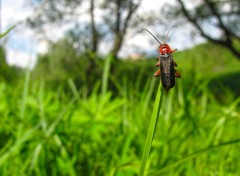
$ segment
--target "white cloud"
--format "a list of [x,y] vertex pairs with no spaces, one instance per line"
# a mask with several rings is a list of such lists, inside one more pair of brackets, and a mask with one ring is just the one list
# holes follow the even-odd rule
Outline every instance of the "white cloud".
[[[7,62],[11,65],[16,65],[20,67],[32,67],[36,61],[35,46],[35,41],[31,41],[31,38],[33,33],[31,32],[32,31],[19,29],[17,25],[7,36],[7,42],[6,46]],[[2,13],[2,23],[1,30],[2,32],[6,30],[11,26],[15,25],[16,24],[20,21],[25,19],[27,19],[25,18],[31,14],[32,10],[23,6],[25,2],[24,0],[12,0],[10,1],[3,1],[2,4],[1,15]]]
[[36,60],[36,56],[35,54],[31,54],[23,51],[18,50],[8,49],[7,54],[8,61],[7,59],[7,61],[9,65],[16,65],[23,68],[33,68],[34,64],[35,66]]
[[18,21],[23,20],[28,16],[30,15],[33,10],[33,9],[28,8],[24,7],[24,4],[25,0],[12,0],[10,1],[2,1],[1,13],[2,17],[1,21],[2,23],[2,30],[7,30],[5,29],[11,25],[16,24]]
[[39,41],[37,49],[37,53],[46,53],[48,50],[48,42],[46,40],[43,40]]

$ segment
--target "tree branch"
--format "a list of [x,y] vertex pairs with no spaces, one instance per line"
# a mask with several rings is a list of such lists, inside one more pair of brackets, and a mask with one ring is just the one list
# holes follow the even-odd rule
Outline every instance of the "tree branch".
[[196,15],[195,17],[192,17],[188,11],[187,10],[182,0],[177,0],[179,3],[181,7],[182,11],[184,15],[198,30],[203,37],[213,42],[221,45],[227,48],[239,59],[240,59],[240,51],[239,51],[234,47],[233,42],[232,36],[238,39],[238,37],[227,28],[224,24],[220,16],[215,8],[213,3],[208,0],[205,0],[206,3],[215,17],[217,18],[219,25],[219,26],[224,32],[225,39],[224,40],[218,39],[216,39],[207,34],[198,23]]
[[91,0],[90,5],[90,10],[91,22],[91,26],[92,42],[92,52],[95,53],[97,52],[98,46],[98,32],[97,32],[95,20],[94,13],[95,6],[93,5],[95,5],[94,0]]
[[226,40],[231,40],[231,33],[224,24],[218,12],[217,11],[216,7],[215,9],[215,5],[214,3],[209,1],[210,0],[204,0],[205,2],[208,6],[215,17],[218,21],[219,25],[219,27],[223,30],[226,37]]
[[[133,15],[139,6],[141,2],[141,0],[137,1],[139,2],[134,3],[133,0],[129,0],[128,3],[130,4],[123,4],[123,1],[121,0],[117,0],[116,6],[117,4],[116,13],[116,26],[114,40],[114,44],[113,48],[111,52],[115,58],[116,56],[117,58],[117,54],[122,46],[123,41],[126,34],[129,23],[132,18]],[[127,14],[125,18],[122,17],[122,12],[123,8]],[[125,3],[127,3],[126,1]]]

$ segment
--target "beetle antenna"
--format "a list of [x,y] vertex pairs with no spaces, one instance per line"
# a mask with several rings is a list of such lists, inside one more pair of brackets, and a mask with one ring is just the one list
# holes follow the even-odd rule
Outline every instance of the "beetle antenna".
[[174,26],[176,25],[173,26],[169,29],[167,34],[164,40],[164,45],[168,37],[169,32],[174,28],[177,28],[178,30],[178,26]]
[[139,32],[143,32],[141,31],[145,30],[151,35],[152,35],[153,38],[161,45],[162,45],[160,41],[147,29],[143,29]]

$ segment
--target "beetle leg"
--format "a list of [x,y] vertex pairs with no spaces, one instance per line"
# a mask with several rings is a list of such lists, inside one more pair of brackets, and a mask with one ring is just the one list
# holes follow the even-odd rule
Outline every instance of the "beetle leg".
[[177,66],[177,64],[174,60],[173,62],[174,66]]
[[169,52],[172,53],[173,53],[177,51],[177,49],[174,49]]
[[160,60],[160,57],[157,57],[156,60]]
[[156,67],[160,67],[160,60],[156,65]]
[[180,78],[181,77],[180,73],[176,70],[174,70],[175,72],[175,77]]
[[154,75],[154,77],[160,76],[161,72],[160,69],[156,71]]

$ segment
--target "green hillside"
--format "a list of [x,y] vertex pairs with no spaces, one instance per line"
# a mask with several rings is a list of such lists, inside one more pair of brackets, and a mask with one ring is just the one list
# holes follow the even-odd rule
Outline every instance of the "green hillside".
[[[218,86],[214,90],[221,87],[225,89],[229,89],[234,92],[236,96],[240,96],[240,79],[238,79],[240,74],[240,64],[239,60],[232,55],[228,50],[219,46],[210,43],[199,45],[191,49],[181,52],[175,54],[176,61],[178,62],[179,66],[181,65],[185,66],[180,70],[184,73],[189,75],[183,75],[190,79],[205,80],[209,80],[210,86]],[[197,77],[193,77],[193,75],[196,76]]]
[[175,56],[179,62],[185,66],[188,70],[190,70],[194,69],[202,74],[205,74],[209,76],[211,72],[212,76],[216,76],[219,74],[225,74],[231,72],[235,72],[239,71],[240,65],[239,60],[232,55],[228,50],[222,47],[215,45],[211,43],[207,43],[205,44],[197,45],[196,47],[180,52],[176,52]]
[[[190,82],[194,82],[200,85],[204,81],[209,83],[208,85],[212,88],[215,86],[230,90],[238,96],[240,96],[240,81],[239,77],[240,73],[240,64],[239,60],[232,55],[228,50],[220,46],[210,43],[204,43],[183,51],[178,51],[173,54],[174,58],[178,65],[176,69],[181,73],[182,79],[177,81],[183,81],[186,88]],[[150,60],[128,61],[122,62],[123,68],[120,73],[126,74],[131,73],[130,75],[137,75],[143,72],[144,76],[151,75],[157,70],[154,67],[156,63],[155,59],[149,58]],[[118,67],[116,67],[117,70],[121,67],[118,62]]]

